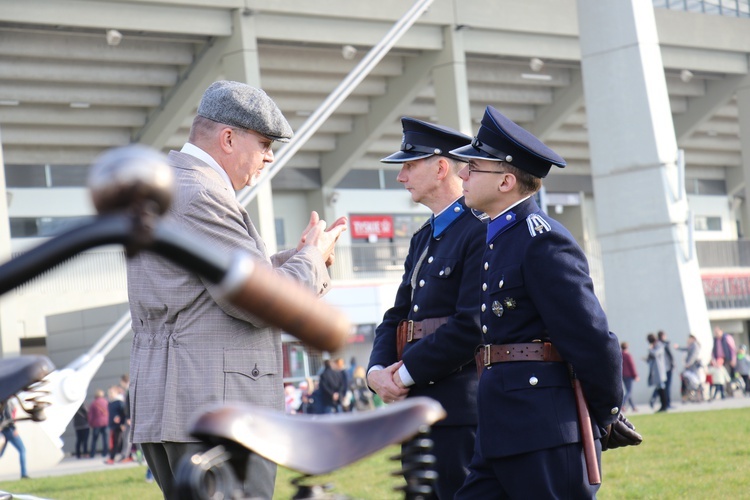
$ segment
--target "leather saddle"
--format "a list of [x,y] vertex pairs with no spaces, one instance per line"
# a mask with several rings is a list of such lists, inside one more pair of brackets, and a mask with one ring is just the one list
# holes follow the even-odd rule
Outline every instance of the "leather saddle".
[[35,383],[40,382],[44,377],[55,369],[54,365],[48,357],[41,355],[26,355],[0,360],[0,404],[4,403],[8,399],[15,394],[23,391]]
[[212,407],[200,415],[191,427],[191,434],[204,441],[216,445],[231,442],[250,450],[281,466],[309,475],[325,474],[352,463],[388,446],[406,441],[420,431],[445,417],[445,411],[437,401],[426,397],[415,397],[394,403],[378,410],[340,414],[320,415],[289,415],[277,411],[245,404],[224,404]]

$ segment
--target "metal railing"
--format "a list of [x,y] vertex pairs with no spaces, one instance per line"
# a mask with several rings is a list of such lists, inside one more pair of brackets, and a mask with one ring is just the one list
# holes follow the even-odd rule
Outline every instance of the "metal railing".
[[653,4],[655,8],[664,8],[674,10],[681,10],[691,12],[745,18],[750,18],[750,0],[653,0]]
[[696,242],[696,249],[699,264],[702,270],[710,268],[727,268],[750,267],[750,240],[725,240],[721,241],[700,241]]

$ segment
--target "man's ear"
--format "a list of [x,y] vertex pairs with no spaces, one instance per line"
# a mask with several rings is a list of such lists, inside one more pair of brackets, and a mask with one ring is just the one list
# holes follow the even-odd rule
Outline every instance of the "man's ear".
[[498,191],[505,193],[511,192],[517,186],[517,181],[516,177],[511,173],[507,172],[499,177],[502,177],[498,182]]
[[219,145],[221,149],[224,153],[228,154],[232,152],[237,138],[235,132],[231,127],[225,127],[220,130],[219,135]]
[[446,158],[442,156],[438,156],[437,167],[438,167],[437,176],[438,179],[441,180],[445,179],[449,175],[451,171],[451,167],[450,163]]

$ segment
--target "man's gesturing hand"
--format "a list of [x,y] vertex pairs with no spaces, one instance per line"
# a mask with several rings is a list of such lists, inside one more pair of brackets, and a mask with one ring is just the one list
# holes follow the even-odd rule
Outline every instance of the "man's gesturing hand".
[[297,246],[297,251],[301,250],[305,246],[314,246],[319,249],[328,267],[334,263],[334,248],[336,243],[342,232],[346,230],[347,217],[339,217],[331,226],[326,229],[326,222],[320,219],[318,213],[313,210],[308,225],[304,231]]

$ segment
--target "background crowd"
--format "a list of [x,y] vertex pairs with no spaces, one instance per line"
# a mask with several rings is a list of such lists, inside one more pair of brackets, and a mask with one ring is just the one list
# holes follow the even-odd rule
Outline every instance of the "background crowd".
[[[646,338],[649,345],[648,355],[644,358],[648,371],[647,383],[653,390],[649,403],[653,410],[657,401],[660,405],[656,412],[664,412],[674,407],[670,397],[673,376],[679,376],[680,385],[681,403],[710,402],[718,398],[724,399],[730,397],[750,395],[750,359],[747,355],[748,348],[745,344],[737,347],[733,337],[716,326],[714,333],[709,362],[704,364],[703,358],[704,348],[693,334],[688,335],[685,346],[670,343],[665,332],[649,333]],[[623,359],[623,383],[625,390],[622,406],[623,411],[639,411],[631,397],[633,384],[640,380],[635,362],[629,351],[628,342],[623,342],[621,346]],[[677,371],[678,361],[677,352],[685,354],[681,371]]]

